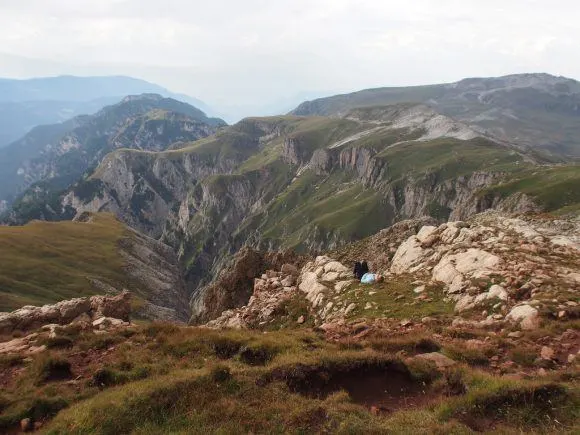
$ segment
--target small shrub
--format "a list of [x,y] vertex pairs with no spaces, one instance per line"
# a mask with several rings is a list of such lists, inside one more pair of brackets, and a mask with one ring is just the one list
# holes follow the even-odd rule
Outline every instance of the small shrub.
[[467,387],[464,381],[464,374],[462,370],[456,369],[446,371],[445,376],[445,383],[446,387],[445,389],[445,393],[450,396],[462,395],[467,392]]
[[79,346],[84,350],[92,349],[99,350],[103,350],[108,348],[122,341],[123,339],[122,337],[114,335],[89,335],[85,337],[85,340]]
[[260,365],[265,365],[272,360],[277,353],[276,349],[272,347],[264,345],[258,346],[246,346],[241,349],[240,354],[240,360],[246,364],[255,366]]
[[340,350],[360,350],[364,348],[364,346],[358,341],[352,338],[349,337],[339,341],[338,346]]
[[229,359],[234,357],[240,350],[242,346],[242,343],[236,340],[232,339],[228,337],[216,337],[210,345],[214,353],[221,359]]
[[231,379],[232,375],[230,370],[228,366],[222,365],[217,365],[211,369],[210,376],[213,381],[218,383],[222,383],[227,381]]
[[68,406],[68,402],[64,398],[58,397],[52,398],[41,398],[35,399],[30,408],[28,412],[28,417],[33,419],[35,421],[40,421],[49,418],[53,417],[60,411]]
[[0,395],[0,413],[9,406],[11,402],[10,401],[8,398],[3,395]]
[[108,368],[103,368],[95,372],[91,380],[91,384],[100,388],[108,387],[124,383],[128,380],[127,374],[120,374],[113,370]]
[[175,325],[169,323],[157,322],[153,322],[144,329],[144,334],[149,337],[152,338],[156,337],[162,334],[170,335],[178,331],[179,328]]
[[24,357],[20,355],[8,354],[9,355],[2,354],[4,355],[0,355],[0,369],[3,370],[20,365],[23,361]]
[[444,353],[452,359],[476,366],[485,366],[489,365],[490,361],[490,357],[489,353],[492,350],[470,349],[464,346],[456,345],[450,345],[445,348]]
[[70,362],[62,358],[50,355],[44,355],[35,360],[31,368],[35,376],[37,384],[53,381],[65,380],[71,378],[72,375]]
[[426,353],[435,352],[440,350],[440,345],[431,339],[426,337],[406,336],[402,336],[400,337],[374,338],[369,341],[371,347],[376,350],[389,353],[393,353],[403,351],[414,353]]
[[[455,406],[450,409],[444,409],[443,417],[456,416],[460,421],[477,430],[484,430],[494,425],[489,421],[502,422],[519,427],[533,427],[537,429],[551,422],[556,418],[561,422],[569,420],[574,416],[563,414],[559,415],[566,407],[566,403],[572,400],[565,387],[555,384],[547,384],[539,386],[513,386],[505,385],[496,389],[469,394]],[[539,431],[544,433],[544,429]]]
[[406,364],[413,379],[417,381],[425,384],[429,384],[438,379],[441,375],[434,362],[421,359],[416,358],[409,360]]
[[49,349],[58,349],[69,348],[73,347],[74,343],[72,339],[68,337],[62,336],[57,336],[59,337],[47,338],[41,342]]
[[126,360],[119,362],[117,365],[118,369],[122,371],[130,371],[134,368],[134,364],[132,362]]

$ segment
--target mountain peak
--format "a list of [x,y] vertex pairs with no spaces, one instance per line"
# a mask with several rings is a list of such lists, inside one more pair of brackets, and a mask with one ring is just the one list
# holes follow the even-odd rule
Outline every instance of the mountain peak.
[[144,94],[133,95],[129,95],[125,97],[121,100],[121,103],[124,103],[136,101],[160,101],[164,99],[164,97],[159,94],[153,93],[142,93]]

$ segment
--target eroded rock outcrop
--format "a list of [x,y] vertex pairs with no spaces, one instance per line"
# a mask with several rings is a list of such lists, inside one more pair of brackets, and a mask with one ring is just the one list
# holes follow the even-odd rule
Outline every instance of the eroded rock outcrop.
[[15,331],[28,331],[50,324],[65,325],[73,322],[77,319],[82,320],[86,319],[92,322],[102,318],[114,318],[125,322],[129,321],[131,310],[130,302],[131,293],[124,291],[117,296],[94,296],[63,301],[53,305],[45,305],[41,307],[31,306],[26,306],[10,313],[0,313],[0,334],[9,334]]
[[[437,227],[427,226],[401,244],[393,258],[390,271],[395,274],[415,274],[442,284],[449,298],[456,302],[455,309],[460,313],[480,307],[500,311],[489,315],[490,320],[507,320],[528,330],[539,326],[539,307],[552,311],[558,316],[577,316],[576,310],[579,286],[574,278],[578,268],[580,254],[576,224],[572,221],[566,225],[555,221],[538,218],[532,219],[511,218],[492,212],[479,215],[467,222],[448,222]],[[555,291],[564,292],[571,301],[565,305],[552,300],[551,294]],[[563,227],[569,228],[567,232],[561,231]]]

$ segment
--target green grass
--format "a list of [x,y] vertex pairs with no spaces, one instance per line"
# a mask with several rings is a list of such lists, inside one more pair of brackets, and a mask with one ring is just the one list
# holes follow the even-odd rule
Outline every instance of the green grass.
[[565,166],[543,167],[530,169],[518,175],[513,179],[497,186],[492,187],[483,191],[482,194],[497,194],[506,197],[517,192],[521,192],[531,196],[547,211],[573,212],[578,210],[580,206],[580,165]]
[[489,172],[497,172],[518,170],[519,167],[529,166],[519,154],[495,143],[482,138],[478,138],[467,141],[449,138],[443,138],[424,142],[410,142],[397,145],[381,152],[378,156],[386,161],[389,166],[389,178],[394,181],[411,175],[420,176],[426,173],[436,173],[439,180],[445,180],[474,172],[480,170],[485,170]]
[[[410,280],[399,276],[396,280],[388,280],[382,283],[366,284],[355,283],[342,293],[339,299],[346,307],[351,303],[356,303],[356,308],[348,317],[353,318],[365,317],[370,318],[380,318],[384,317],[396,319],[406,319],[419,321],[424,317],[446,317],[453,314],[453,304],[445,301],[443,292],[440,287],[428,287],[423,294],[427,296],[428,300],[420,300],[416,298],[420,295],[413,293],[414,286],[410,284]],[[368,309],[367,304],[371,305]]]
[[124,263],[119,253],[119,241],[128,235],[124,226],[111,215],[94,215],[94,219],[91,223],[68,222],[49,223],[36,221],[22,227],[0,227],[0,306],[0,311],[8,311],[29,304],[43,304],[97,293],[96,289],[91,286],[89,280],[94,278],[117,287],[128,286],[127,277],[123,269]]
[[[0,393],[0,430],[15,429],[23,417],[45,422],[43,429],[46,433],[96,434],[217,433],[416,433],[421,434],[472,433],[470,427],[507,433],[535,430],[540,433],[572,433],[577,421],[577,388],[562,382],[515,381],[484,374],[465,366],[450,375],[438,374],[430,364],[419,364],[417,360],[402,361],[393,353],[403,351],[413,353],[435,351],[439,344],[430,339],[427,332],[418,335],[379,337],[348,347],[327,341],[320,335],[308,330],[287,330],[274,332],[225,330],[217,331],[152,322],[132,330],[130,334],[115,331],[106,347],[85,347],[94,341],[91,333],[81,331],[75,336],[73,348],[55,348],[50,356],[32,356],[33,362],[22,361],[23,368],[13,374],[16,378]],[[417,394],[426,396],[418,404],[408,405],[406,395],[396,402],[396,409],[379,415],[371,414],[370,405],[359,402],[345,390],[338,390],[322,397],[310,394],[311,382],[320,383],[344,382],[347,377],[368,373],[404,376],[413,385],[420,386]],[[70,362],[73,382],[58,378],[48,381],[42,376],[51,361]],[[450,397],[446,395],[451,383],[465,385],[468,394]],[[86,362],[78,359],[81,353],[90,351],[91,357]]]

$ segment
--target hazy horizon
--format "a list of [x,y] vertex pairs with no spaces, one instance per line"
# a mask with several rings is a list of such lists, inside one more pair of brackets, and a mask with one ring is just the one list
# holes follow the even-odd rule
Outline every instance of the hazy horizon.
[[483,77],[542,72],[574,78],[580,77],[580,59],[573,55],[580,32],[574,18],[580,15],[580,4],[567,0],[555,0],[548,9],[543,1],[515,0],[508,4],[495,0],[486,2],[449,0],[434,2],[426,0],[357,2],[353,0],[278,1],[250,0],[243,3],[222,0],[210,3],[180,0],[167,0],[161,4],[147,0],[104,0],[92,3],[69,0],[31,0],[23,2],[0,0],[0,69],[2,77],[23,78],[65,75],[89,76],[122,75],[140,78],[201,100],[218,111],[233,114],[256,114],[317,97],[375,87],[419,85],[452,82],[468,77]]

